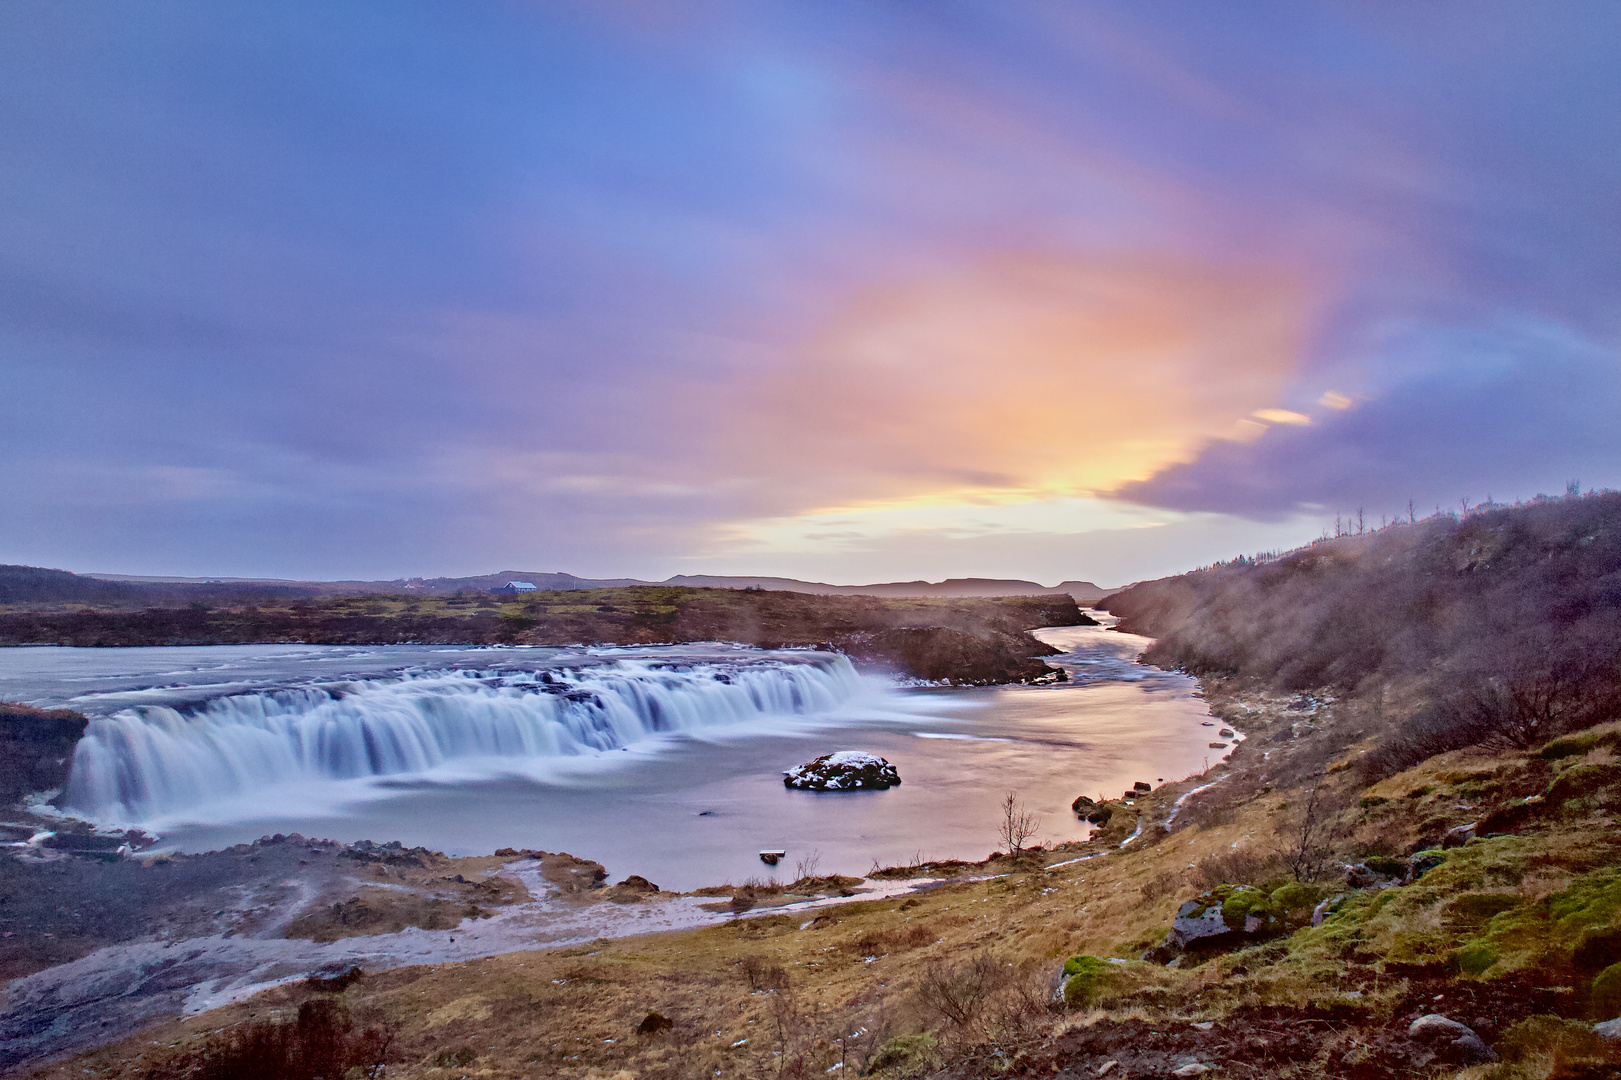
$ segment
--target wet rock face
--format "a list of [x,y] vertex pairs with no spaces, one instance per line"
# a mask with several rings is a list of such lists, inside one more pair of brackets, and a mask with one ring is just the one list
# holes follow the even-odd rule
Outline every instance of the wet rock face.
[[869,789],[887,789],[901,782],[895,767],[881,757],[857,751],[843,751],[820,757],[810,762],[787,770],[784,775],[785,787],[805,790],[838,791]]

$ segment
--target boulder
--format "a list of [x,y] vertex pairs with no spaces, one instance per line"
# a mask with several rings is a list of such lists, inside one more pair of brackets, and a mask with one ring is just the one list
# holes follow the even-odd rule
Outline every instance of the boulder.
[[1269,893],[1255,887],[1226,885],[1207,891],[1181,905],[1164,942],[1142,954],[1145,961],[1167,963],[1188,952],[1206,953],[1236,947],[1278,935],[1305,923],[1321,895],[1321,889],[1292,882]]
[[1595,1024],[1593,1030],[1595,1034],[1609,1042],[1621,1044],[1621,1016],[1617,1018]]
[[1496,1054],[1484,1043],[1473,1029],[1459,1022],[1438,1014],[1425,1014],[1414,1020],[1408,1028],[1408,1037],[1435,1047],[1451,1050],[1449,1056],[1464,1063],[1475,1064],[1496,1060]]
[[658,886],[640,875],[633,874],[604,891],[604,898],[617,903],[635,903],[654,896],[660,891]]
[[637,1035],[655,1035],[674,1027],[673,1020],[655,1011],[648,1013],[635,1030]]
[[901,782],[895,767],[881,757],[858,751],[842,751],[820,757],[806,764],[794,767],[783,774],[785,787],[806,790],[829,791],[843,791],[867,789],[887,789]]

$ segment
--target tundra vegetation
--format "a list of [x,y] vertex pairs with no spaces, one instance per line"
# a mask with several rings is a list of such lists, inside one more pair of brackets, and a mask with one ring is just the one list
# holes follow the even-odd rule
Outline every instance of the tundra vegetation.
[[[772,591],[649,586],[504,595],[489,594],[321,596],[242,587],[190,594],[202,598],[176,604],[174,591],[155,591],[163,605],[131,606],[145,593],[120,591],[115,583],[20,567],[0,567],[0,645],[140,646],[266,643],[351,644],[428,644],[629,645],[706,641],[741,642],[766,648],[823,647],[844,652],[856,661],[924,680],[977,685],[1027,681],[1050,673],[1037,657],[1058,652],[1026,633],[1037,626],[1091,624],[1069,595],[985,598],[897,598],[817,595]],[[55,591],[21,587],[43,572],[72,582],[47,581]]]
[[39,1076],[206,1077],[258,1039],[289,1063],[332,1052],[321,1075],[632,1078],[1126,1076],[1532,1079],[1615,1077],[1621,1069],[1612,1019],[1621,1013],[1621,670],[1621,497],[1600,495],[1407,524],[1324,543],[1264,565],[1237,563],[1135,587],[1104,602],[1132,627],[1158,636],[1149,658],[1198,673],[1213,719],[1247,736],[1218,768],[1126,798],[1077,802],[1075,812],[1101,822],[1089,841],[1052,851],[1016,843],[978,865],[888,867],[873,877],[956,875],[913,895],[785,914],[762,904],[714,927],[446,964],[363,973],[339,986],[301,981],[36,1069]]

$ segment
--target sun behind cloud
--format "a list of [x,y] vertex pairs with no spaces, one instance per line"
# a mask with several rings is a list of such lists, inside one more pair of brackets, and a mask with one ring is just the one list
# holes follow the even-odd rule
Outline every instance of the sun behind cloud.
[[915,504],[982,506],[1103,492],[1187,459],[1250,413],[1266,416],[1294,367],[1314,307],[1311,291],[1294,275],[1277,270],[1122,256],[1071,258],[1010,252],[914,281],[889,284],[855,297],[795,359],[748,386],[735,414],[746,419],[721,442],[772,482],[788,514]]

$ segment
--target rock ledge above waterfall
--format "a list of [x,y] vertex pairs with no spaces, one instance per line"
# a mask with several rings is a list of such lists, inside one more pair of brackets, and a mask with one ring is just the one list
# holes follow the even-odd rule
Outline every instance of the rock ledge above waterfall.
[[784,783],[787,787],[806,790],[837,791],[868,789],[884,789],[901,784],[897,769],[882,757],[859,751],[841,751],[832,754],[824,755],[810,762],[787,770],[784,774]]

